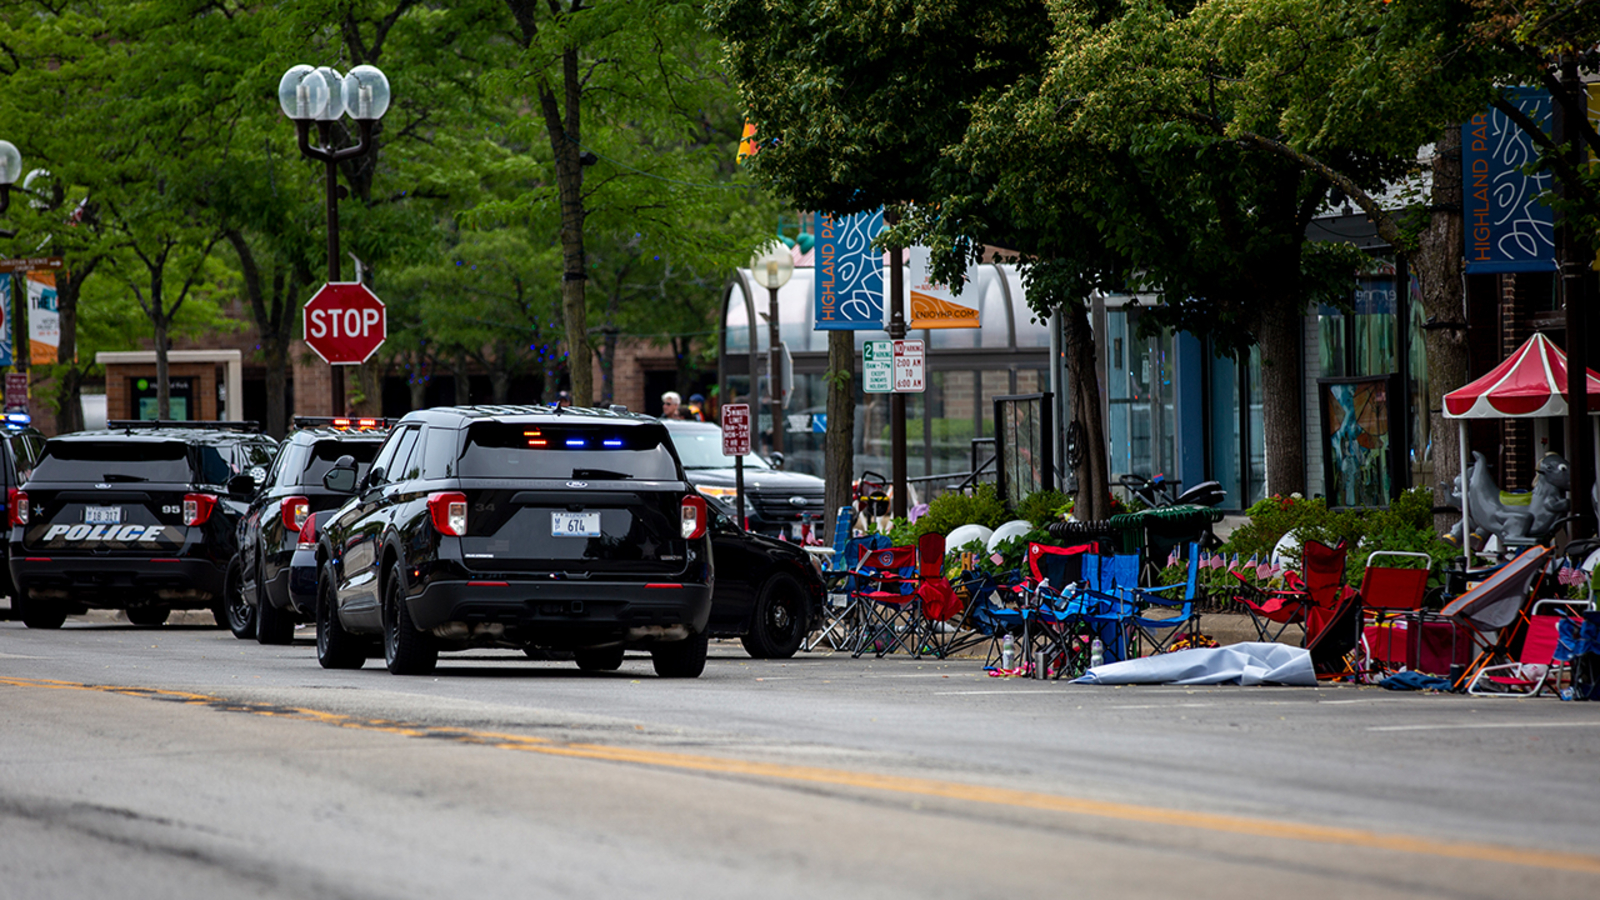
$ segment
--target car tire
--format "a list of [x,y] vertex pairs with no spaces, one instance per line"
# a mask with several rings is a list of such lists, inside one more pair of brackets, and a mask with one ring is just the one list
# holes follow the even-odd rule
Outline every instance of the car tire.
[[295,624],[293,616],[289,609],[280,609],[272,604],[258,569],[258,576],[256,580],[256,640],[261,645],[287,645],[292,643]]
[[318,662],[324,669],[361,669],[367,657],[367,643],[344,629],[338,617],[332,583],[332,573],[325,570],[320,574],[316,604],[316,641]]
[[222,602],[227,620],[227,624],[234,637],[241,640],[252,638],[255,634],[255,609],[246,601],[242,587],[242,575],[239,563],[235,561],[230,567],[226,576]]
[[64,623],[68,611],[59,605],[28,598],[25,592],[17,588],[12,595],[13,615],[20,619],[29,629],[59,629]]
[[431,635],[417,629],[413,623],[403,595],[403,577],[399,566],[393,566],[384,585],[383,619],[384,625],[384,655],[388,670],[395,675],[418,675],[431,673],[436,668],[438,648]]
[[170,614],[170,608],[162,606],[145,605],[127,608],[124,612],[131,624],[142,627],[157,627],[165,624]]
[[581,670],[588,672],[614,671],[620,668],[624,660],[625,648],[619,645],[614,647],[574,649],[574,659]]
[[657,644],[650,650],[655,673],[661,678],[695,678],[701,675],[705,666],[708,648],[708,634],[703,632],[680,641]]
[[809,598],[803,585],[788,572],[778,572],[769,577],[760,587],[752,610],[749,631],[741,637],[741,642],[751,657],[759,659],[786,659],[795,655],[807,635]]

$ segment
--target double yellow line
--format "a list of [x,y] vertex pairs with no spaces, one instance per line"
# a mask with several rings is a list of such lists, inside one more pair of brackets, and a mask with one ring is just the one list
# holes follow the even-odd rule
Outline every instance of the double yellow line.
[[929,779],[706,756],[597,744],[555,742],[547,738],[352,716],[310,708],[237,701],[203,694],[148,688],[0,677],[0,686],[89,691],[208,706],[218,710],[305,721],[346,728],[434,739],[451,739],[470,744],[538,754],[911,795],[1225,833],[1373,849],[1415,855],[1480,861],[1600,875],[1600,856],[1482,843],[1433,840],[1410,835],[1155,807]]

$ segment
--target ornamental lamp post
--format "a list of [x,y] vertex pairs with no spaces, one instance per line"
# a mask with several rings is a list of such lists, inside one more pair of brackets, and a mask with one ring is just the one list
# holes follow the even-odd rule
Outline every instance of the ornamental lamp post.
[[[328,282],[337,283],[340,279],[337,201],[347,193],[337,183],[337,164],[366,155],[373,146],[372,134],[374,125],[388,109],[392,97],[387,77],[377,68],[369,65],[357,66],[344,76],[332,68],[297,65],[284,72],[277,94],[284,114],[295,123],[299,148],[303,157],[324,163],[326,175],[327,257]],[[347,111],[356,122],[359,136],[355,147],[332,148],[332,127]],[[343,414],[344,398],[343,370],[335,366],[332,371],[332,415]],[[311,146],[309,136],[313,122],[317,126],[319,146]]]
[[[11,188],[21,173],[22,163],[20,152],[10,141],[0,140],[0,214],[4,214],[9,208]],[[0,238],[13,238],[16,234],[14,230],[0,230]]]
[[772,425],[772,453],[782,453],[784,444],[783,403],[783,374],[780,359],[780,336],[778,290],[792,278],[794,268],[793,257],[788,247],[780,241],[774,240],[759,250],[751,258],[750,267],[756,282],[769,290],[769,310],[767,314],[769,333],[768,369]]

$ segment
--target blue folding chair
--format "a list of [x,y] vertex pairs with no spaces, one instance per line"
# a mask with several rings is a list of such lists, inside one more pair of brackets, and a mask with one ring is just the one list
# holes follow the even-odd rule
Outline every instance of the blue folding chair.
[[[1126,595],[1137,607],[1132,619],[1135,635],[1142,645],[1145,641],[1155,653],[1165,652],[1180,635],[1191,636],[1196,632],[1199,617],[1193,610],[1198,588],[1199,547],[1197,543],[1189,546],[1187,578],[1185,582],[1161,587],[1134,587],[1127,590]],[[1158,617],[1150,614],[1161,610],[1167,614]],[[1181,596],[1172,596],[1181,588],[1183,592]]]
[[1102,646],[1102,663],[1121,661],[1137,655],[1137,606],[1130,598],[1130,592],[1138,586],[1140,559],[1137,553],[1099,557],[1096,574],[1089,586],[1097,602],[1085,610],[1084,618],[1091,640],[1099,639]]

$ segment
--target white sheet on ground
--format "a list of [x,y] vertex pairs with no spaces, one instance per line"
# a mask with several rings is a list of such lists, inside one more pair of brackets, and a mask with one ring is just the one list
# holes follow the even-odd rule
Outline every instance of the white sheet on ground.
[[1225,684],[1256,685],[1266,683],[1315,687],[1317,680],[1309,651],[1279,643],[1236,643],[1220,648],[1197,648],[1101,665],[1090,669],[1075,682],[1093,684]]

